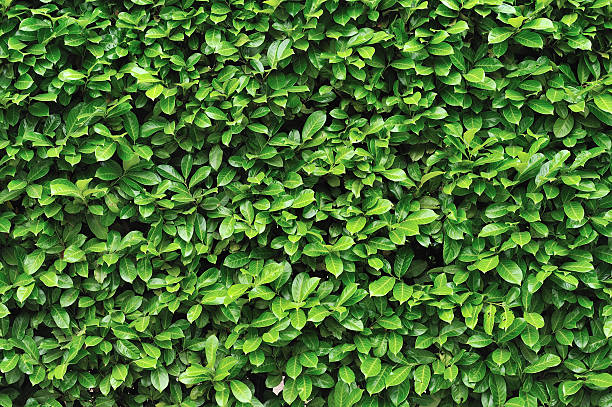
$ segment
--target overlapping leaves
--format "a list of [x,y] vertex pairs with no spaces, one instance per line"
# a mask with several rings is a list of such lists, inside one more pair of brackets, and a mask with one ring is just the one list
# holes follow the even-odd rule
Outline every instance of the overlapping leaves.
[[610,405],[612,349],[611,140],[612,113],[611,8],[609,0],[512,2],[508,1],[251,1],[135,0],[122,2],[14,1],[0,3],[0,350],[0,406],[207,406],[253,405],[332,406],[485,405],[489,406]]

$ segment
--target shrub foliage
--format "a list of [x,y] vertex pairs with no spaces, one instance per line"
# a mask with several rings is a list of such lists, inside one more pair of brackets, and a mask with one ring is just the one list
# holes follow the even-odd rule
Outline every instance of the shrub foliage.
[[[612,149],[612,8],[609,0],[365,0],[359,1],[195,0],[1,0],[0,13],[0,406],[364,406],[612,406],[612,193],[611,155]],[[271,390],[284,380],[284,388],[278,396]]]

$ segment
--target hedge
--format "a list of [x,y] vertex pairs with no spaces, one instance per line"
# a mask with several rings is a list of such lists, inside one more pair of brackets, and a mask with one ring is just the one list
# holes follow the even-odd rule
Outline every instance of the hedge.
[[0,15],[0,407],[222,406],[441,407],[449,406],[612,406],[612,6],[610,0],[302,0],[40,0],[1,0]]

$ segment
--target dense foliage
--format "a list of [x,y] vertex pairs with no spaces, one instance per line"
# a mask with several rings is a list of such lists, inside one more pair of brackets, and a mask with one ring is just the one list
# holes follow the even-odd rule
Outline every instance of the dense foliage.
[[[360,0],[204,0],[1,0],[0,15],[0,406],[334,406],[612,406],[612,7],[609,0]],[[284,389],[277,397],[272,390],[284,380]]]

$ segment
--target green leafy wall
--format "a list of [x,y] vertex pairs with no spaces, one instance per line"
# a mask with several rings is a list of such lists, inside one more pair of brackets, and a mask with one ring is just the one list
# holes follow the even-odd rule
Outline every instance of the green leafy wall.
[[[130,406],[328,406],[335,407],[448,406],[612,406],[612,171],[612,7],[609,0],[361,0],[205,0],[0,0],[0,406]],[[278,396],[271,391],[283,380],[284,388]]]

